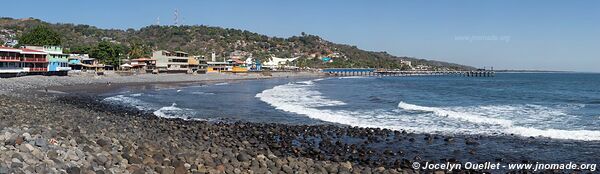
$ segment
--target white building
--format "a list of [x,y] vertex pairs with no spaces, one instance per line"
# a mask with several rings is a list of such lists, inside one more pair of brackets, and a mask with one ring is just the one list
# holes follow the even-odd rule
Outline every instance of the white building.
[[290,68],[296,68],[296,67],[288,65],[288,63],[294,61],[300,57],[290,58],[283,58],[271,57],[267,62],[263,62],[262,67],[269,68],[269,69]]

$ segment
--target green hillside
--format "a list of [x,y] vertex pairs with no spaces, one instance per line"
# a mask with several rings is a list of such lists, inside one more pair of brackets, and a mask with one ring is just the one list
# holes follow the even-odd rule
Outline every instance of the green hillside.
[[[117,57],[126,58],[149,57],[152,50],[163,49],[189,52],[193,55],[202,55],[210,57],[210,53],[215,52],[218,57],[226,57],[235,51],[247,55],[252,54],[254,58],[264,59],[272,56],[279,57],[301,57],[294,64],[301,67],[325,68],[330,67],[379,68],[408,69],[406,65],[401,64],[401,60],[411,61],[413,66],[418,65],[426,65],[438,69],[473,69],[473,67],[443,62],[405,57],[397,57],[384,52],[365,51],[353,46],[335,43],[325,40],[318,36],[301,33],[300,35],[287,38],[272,37],[244,30],[207,26],[147,26],[138,30],[132,29],[123,30],[113,29],[101,29],[94,26],[58,23],[54,24],[31,18],[23,19],[0,18],[0,29],[15,33],[15,39],[19,39],[39,26],[43,26],[57,33],[60,39],[60,44],[70,52],[87,53],[95,57],[103,59],[107,64],[116,64]],[[321,57],[333,57],[333,62],[322,62]]]

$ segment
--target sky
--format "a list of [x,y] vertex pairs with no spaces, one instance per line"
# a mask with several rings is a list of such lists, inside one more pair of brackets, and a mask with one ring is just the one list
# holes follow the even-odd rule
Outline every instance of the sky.
[[150,25],[174,25],[174,11],[179,11],[179,23],[186,25],[204,25],[243,29],[271,36],[286,37],[298,35],[302,32],[320,36],[333,42],[354,45],[362,49],[373,51],[384,51],[397,56],[405,56],[444,61],[474,66],[479,68],[545,70],[558,70],[588,72],[600,72],[600,1],[592,0],[567,1],[547,0],[414,0],[410,1],[400,0],[244,0],[114,0],[91,1],[71,0],[30,0],[25,3],[18,1],[3,2],[4,8],[0,12],[0,16],[16,18],[32,17],[53,23],[69,23],[93,25],[101,28],[136,29]]

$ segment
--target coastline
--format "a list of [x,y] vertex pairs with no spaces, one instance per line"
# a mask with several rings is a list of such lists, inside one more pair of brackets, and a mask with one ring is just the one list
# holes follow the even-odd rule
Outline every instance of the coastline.
[[[154,173],[221,173],[226,172],[239,173],[261,173],[282,171],[288,173],[295,171],[310,173],[356,173],[367,172],[411,173],[416,171],[410,166],[415,162],[430,161],[460,163],[456,158],[480,162],[486,161],[507,162],[505,154],[488,154],[478,147],[492,143],[511,143],[529,145],[545,145],[551,140],[501,136],[497,137],[477,136],[447,136],[428,134],[416,134],[408,132],[374,128],[363,128],[333,125],[316,125],[312,126],[237,122],[233,123],[212,122],[162,118],[132,108],[101,103],[94,93],[81,93],[86,95],[63,94],[58,90],[77,91],[72,82],[68,85],[37,86],[34,93],[22,93],[26,89],[10,90],[6,96],[0,95],[1,140],[5,142],[5,146],[0,146],[0,165],[7,170],[14,168],[40,173],[73,172]],[[122,81],[112,80],[85,81],[78,85],[98,91],[110,91],[124,86],[168,83],[216,83],[225,80],[241,80],[254,78],[239,78],[187,81],[180,79],[158,82]],[[38,78],[26,83],[28,79],[21,79],[22,84],[33,84]],[[48,88],[50,95],[41,95],[43,88]],[[69,80],[53,82],[53,84],[68,84]],[[439,156],[456,157],[440,159]],[[469,171],[480,173],[486,170]],[[313,76],[293,76],[298,77],[317,77]]]

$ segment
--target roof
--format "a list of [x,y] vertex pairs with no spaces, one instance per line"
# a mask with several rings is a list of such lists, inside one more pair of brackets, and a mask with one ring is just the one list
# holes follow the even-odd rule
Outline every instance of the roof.
[[21,50],[19,49],[8,47],[6,47],[0,46],[0,51],[9,52],[21,52]]
[[34,49],[21,48],[21,54],[36,54],[45,55],[48,54],[42,51],[34,50],[32,50]]
[[153,61],[157,59],[147,58],[138,58],[136,59],[131,59],[131,61]]
[[246,62],[236,58],[235,58],[231,60],[237,64],[245,64]]

